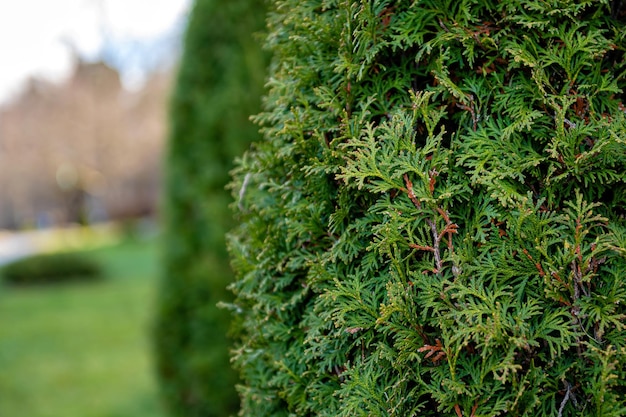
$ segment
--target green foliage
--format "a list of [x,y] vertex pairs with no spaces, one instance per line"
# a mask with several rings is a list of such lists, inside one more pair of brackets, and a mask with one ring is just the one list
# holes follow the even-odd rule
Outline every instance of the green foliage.
[[235,155],[241,154],[248,144],[259,137],[256,127],[249,120],[249,115],[259,111],[267,58],[253,34],[263,28],[265,7],[262,0],[236,0],[225,2],[214,0],[197,0],[190,16],[176,88],[171,99],[171,128],[167,161],[164,223],[165,233],[163,275],[155,334],[157,368],[166,402],[174,416],[226,416],[236,412],[239,403],[235,389],[237,378],[229,365],[227,331],[230,322],[228,313],[217,308],[216,303],[228,296],[226,287],[234,278],[228,264],[224,234],[234,223],[228,205],[231,200],[225,188]]
[[60,283],[72,281],[92,281],[102,278],[102,271],[99,263],[85,255],[77,253],[55,253],[53,254],[40,254],[31,256],[14,261],[2,267],[1,274],[4,281],[9,284],[14,285],[27,285],[50,284]]
[[241,224],[231,234],[230,251],[239,278],[231,287],[237,298],[230,308],[241,321],[233,361],[243,375],[241,416],[571,416],[575,415],[618,416],[626,415],[626,286],[626,128],[624,94],[626,83],[626,10],[620,1],[531,1],[457,0],[392,1],[276,0],[270,13],[268,43],[274,57],[265,109],[257,118],[265,137],[237,164],[232,187]]

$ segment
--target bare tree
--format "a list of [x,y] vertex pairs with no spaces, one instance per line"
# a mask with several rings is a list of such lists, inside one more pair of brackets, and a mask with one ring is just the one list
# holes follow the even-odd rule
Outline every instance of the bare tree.
[[165,114],[166,100],[170,83],[170,74],[154,73],[143,89],[137,92],[128,92],[122,87],[118,72],[101,62],[87,63],[77,59],[73,74],[64,84],[56,85],[33,79],[22,95],[0,112],[0,227],[22,227],[37,224],[75,222],[149,214],[154,210],[158,194],[160,174],[160,162],[166,128]]

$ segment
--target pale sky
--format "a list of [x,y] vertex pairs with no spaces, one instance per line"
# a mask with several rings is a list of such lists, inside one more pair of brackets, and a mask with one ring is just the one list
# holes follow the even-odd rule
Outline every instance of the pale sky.
[[[97,58],[104,47],[110,51],[121,45],[126,45],[126,56],[130,45],[139,45],[153,43],[171,31],[187,14],[192,0],[0,0],[0,103],[19,90],[28,76],[37,76],[59,81],[68,75],[72,60],[70,45],[74,46],[80,54],[88,58]],[[130,73],[125,76],[131,84],[138,75]]]

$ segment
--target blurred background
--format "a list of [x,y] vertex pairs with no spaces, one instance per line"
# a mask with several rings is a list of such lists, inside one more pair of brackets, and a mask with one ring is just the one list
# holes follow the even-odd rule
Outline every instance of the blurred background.
[[178,56],[189,4],[189,0],[164,0],[147,3],[139,0],[25,0],[0,3],[0,46],[2,53],[0,76],[0,229],[42,228],[73,223],[85,224],[115,219],[145,216],[154,213],[159,191],[160,163],[166,129],[165,104]]
[[[149,330],[158,278],[158,210],[161,188],[163,151],[168,130],[167,105],[177,65],[191,0],[22,0],[0,4],[0,268],[20,259],[29,259],[31,264],[14,267],[15,284],[25,269],[32,280],[43,270],[45,278],[30,285],[0,284],[0,416],[101,417],[162,416],[163,412],[151,364]],[[49,285],[52,270],[78,264],[80,256],[95,265],[91,270],[98,279]],[[50,259],[60,253],[73,255],[59,260]]]

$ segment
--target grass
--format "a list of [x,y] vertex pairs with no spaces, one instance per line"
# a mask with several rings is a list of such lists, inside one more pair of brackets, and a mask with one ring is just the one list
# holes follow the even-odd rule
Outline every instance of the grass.
[[89,254],[102,263],[106,276],[103,281],[88,283],[75,283],[55,286],[20,288],[0,287],[0,417],[163,417],[157,394],[157,388],[150,360],[149,330],[154,298],[156,294],[157,263],[156,242],[142,243],[130,241],[114,246],[90,251]]

